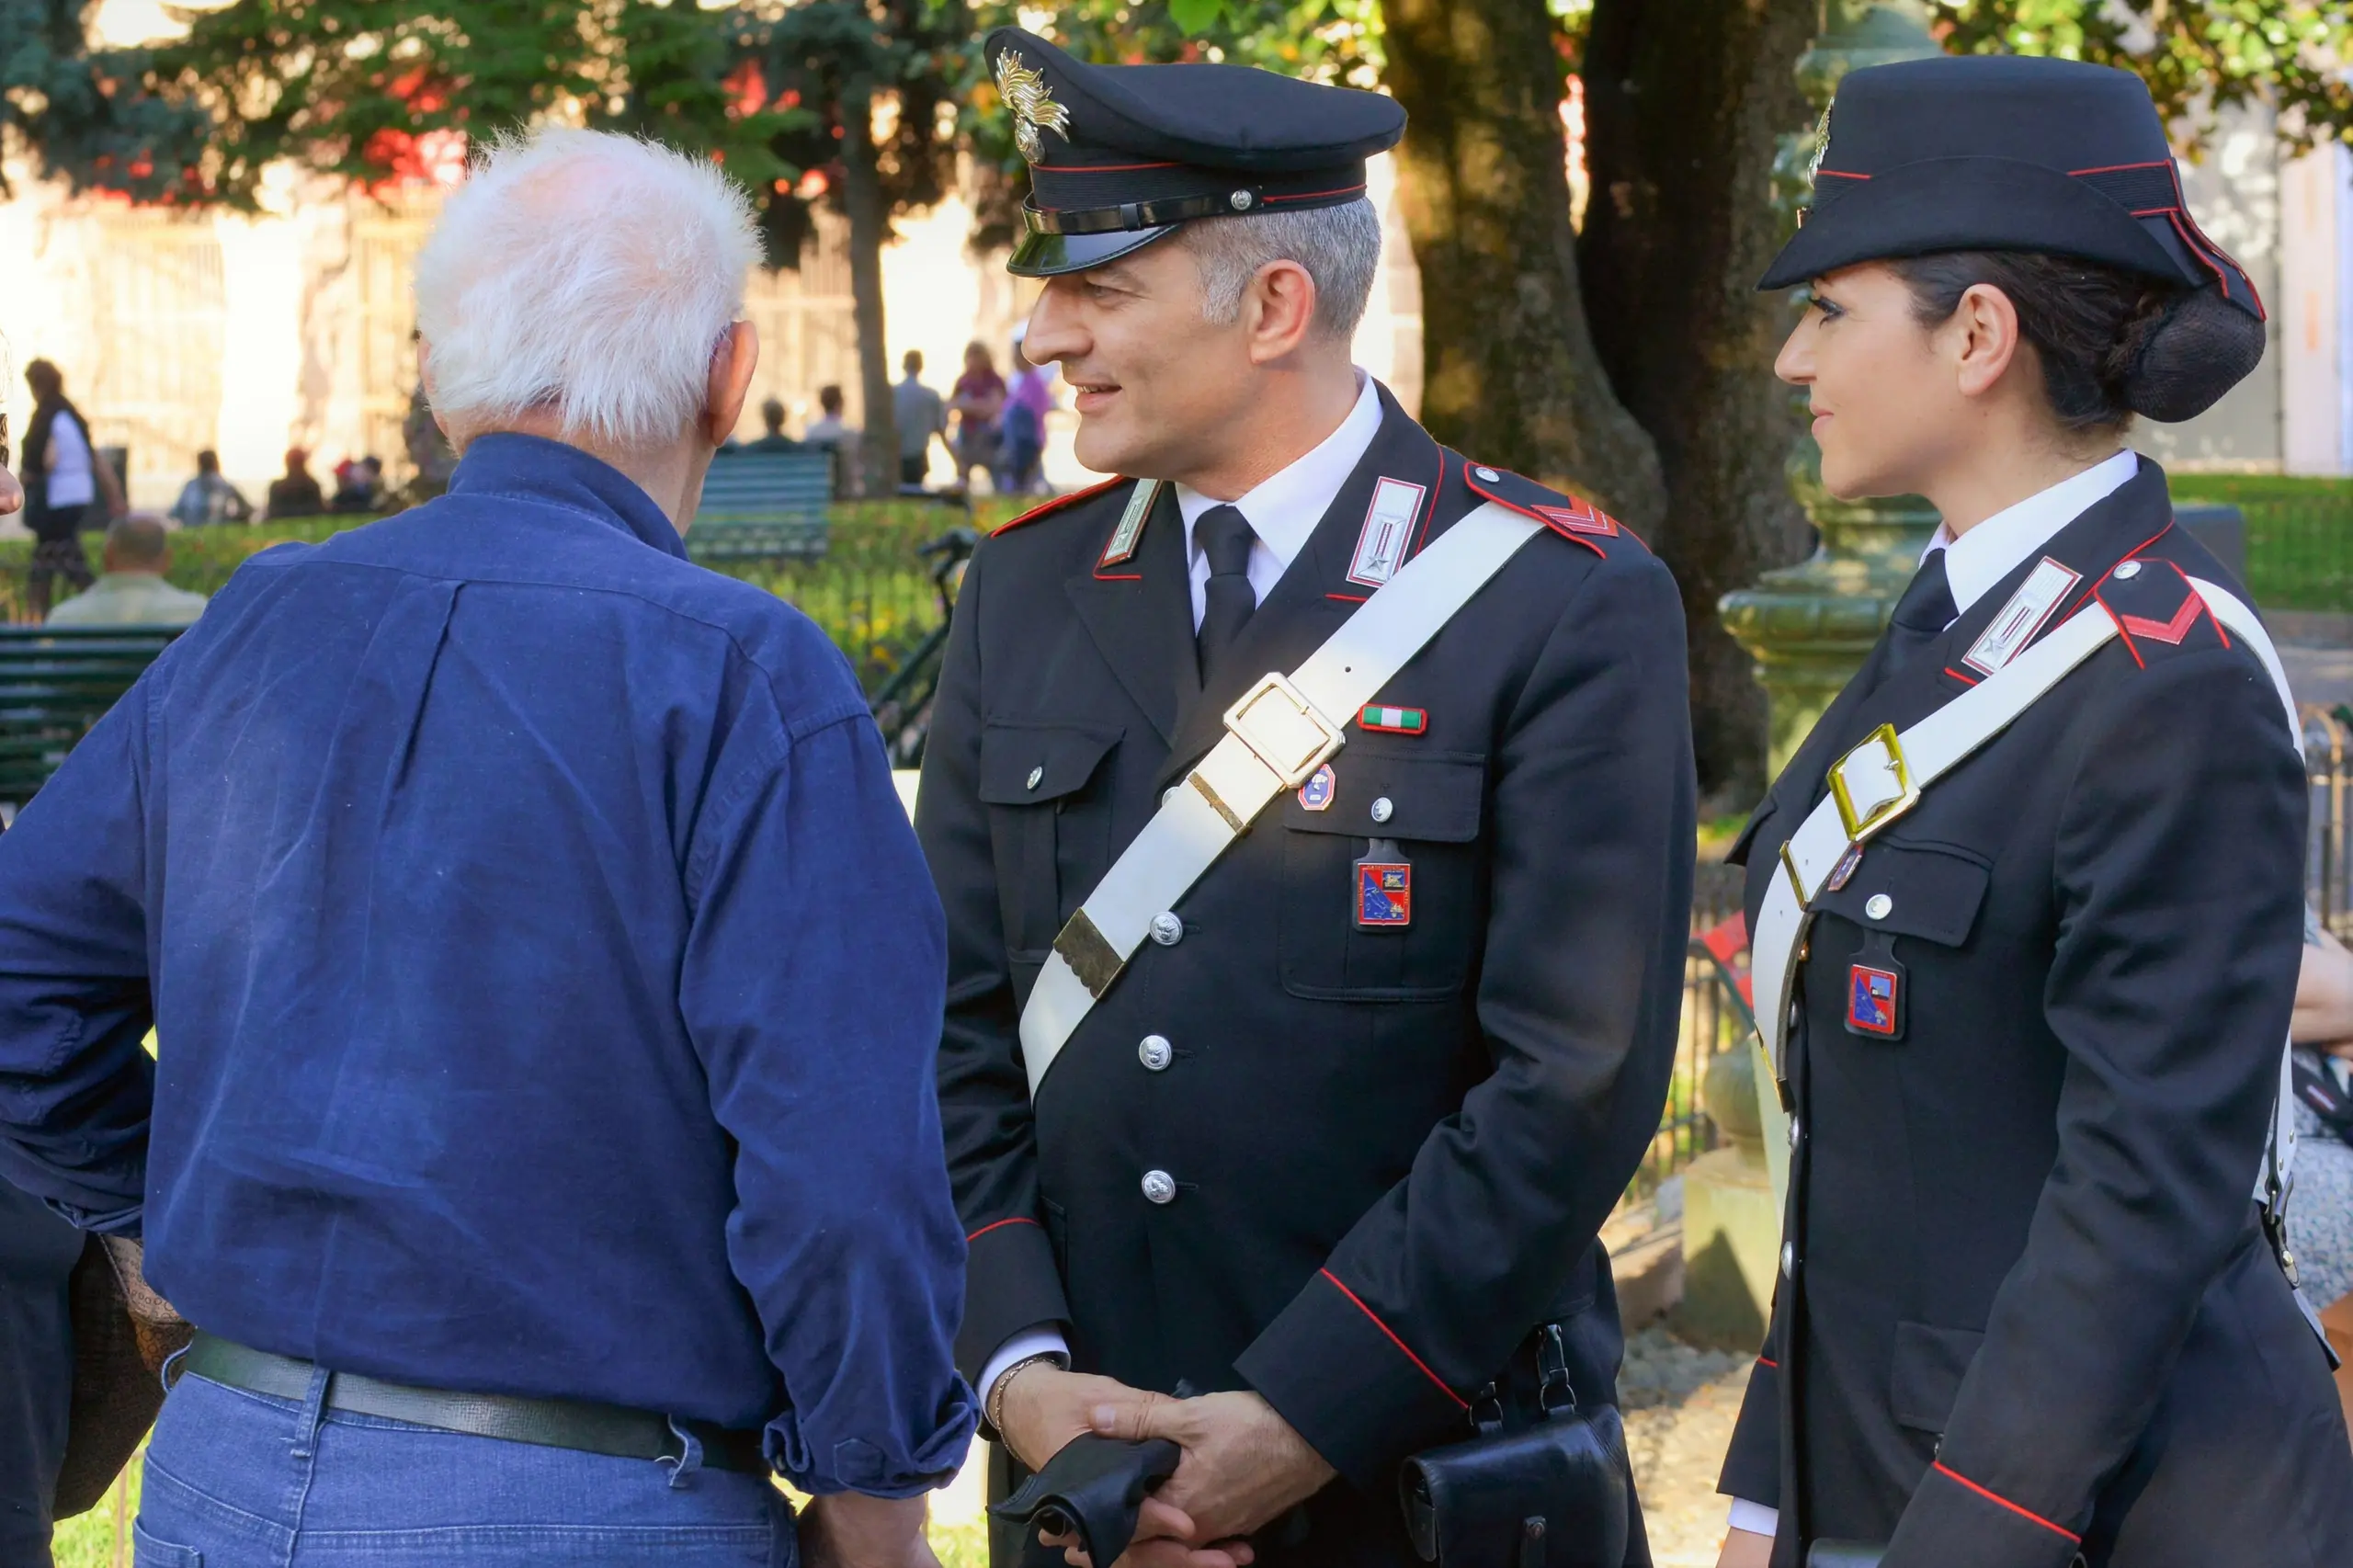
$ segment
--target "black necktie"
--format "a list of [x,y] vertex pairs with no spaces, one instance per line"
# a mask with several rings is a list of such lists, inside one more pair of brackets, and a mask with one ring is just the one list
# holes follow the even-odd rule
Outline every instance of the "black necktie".
[[1893,676],[1941,636],[1958,614],[1946,570],[1947,551],[1938,550],[1924,562],[1893,611],[1887,635],[1888,648],[1881,678]]
[[1222,654],[1236,641],[1254,612],[1257,602],[1246,571],[1255,536],[1246,517],[1232,505],[1219,505],[1203,513],[1194,526],[1194,535],[1211,568],[1204,597],[1204,613],[1197,635],[1200,672],[1205,680]]

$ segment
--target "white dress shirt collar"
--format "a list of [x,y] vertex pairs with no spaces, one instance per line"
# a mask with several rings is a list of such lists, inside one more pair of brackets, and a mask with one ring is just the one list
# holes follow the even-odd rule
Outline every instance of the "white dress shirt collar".
[[1941,549],[1946,551],[1946,573],[1957,613],[1965,614],[1972,605],[2089,508],[2124,485],[2136,472],[2141,460],[2128,449],[1985,519],[1955,540],[1941,523],[1921,559]]
[[[1374,380],[1359,368],[1358,400],[1336,429],[1314,448],[1232,503],[1243,513],[1256,535],[1247,574],[1260,604],[1299,552],[1374,441],[1383,418],[1380,397]],[[1196,627],[1203,614],[1209,567],[1193,537],[1199,517],[1220,502],[1181,483],[1174,488],[1185,528]]]

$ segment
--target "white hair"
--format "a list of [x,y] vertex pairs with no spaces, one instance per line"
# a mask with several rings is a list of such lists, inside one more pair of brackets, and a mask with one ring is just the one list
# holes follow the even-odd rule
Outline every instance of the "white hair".
[[428,347],[434,408],[458,427],[480,431],[533,408],[560,411],[565,437],[621,449],[675,439],[704,409],[714,350],[741,311],[746,272],[761,255],[747,199],[712,163],[628,136],[552,127],[494,142],[447,203],[416,260],[414,285],[419,331]]
[[1319,337],[1347,339],[1353,334],[1368,304],[1383,237],[1379,214],[1370,200],[1361,199],[1332,207],[1200,219],[1185,223],[1176,236],[1195,256],[1201,278],[1203,319],[1222,325],[1236,319],[1246,285],[1261,267],[1276,260],[1293,260],[1308,273],[1314,284],[1316,296],[1312,331]]

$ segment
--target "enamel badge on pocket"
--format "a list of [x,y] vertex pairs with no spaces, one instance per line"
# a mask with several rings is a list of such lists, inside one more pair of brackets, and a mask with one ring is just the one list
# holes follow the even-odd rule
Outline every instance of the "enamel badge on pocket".
[[1354,924],[1358,929],[1395,929],[1410,926],[1412,867],[1393,840],[1372,839],[1367,856],[1354,862]]
[[1885,932],[1871,932],[1851,963],[1848,977],[1847,1029],[1852,1034],[1880,1040],[1901,1040],[1904,1031],[1905,970],[1893,956],[1893,935]]

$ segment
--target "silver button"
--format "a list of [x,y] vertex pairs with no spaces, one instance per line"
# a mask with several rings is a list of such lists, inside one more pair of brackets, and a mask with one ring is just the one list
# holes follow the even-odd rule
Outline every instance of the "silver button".
[[1166,1070],[1173,1059],[1173,1046],[1167,1039],[1155,1033],[1145,1037],[1141,1040],[1138,1049],[1139,1059],[1144,1068],[1155,1073]]
[[1893,901],[1889,894],[1882,892],[1874,894],[1866,902],[1864,908],[1866,915],[1872,920],[1882,920],[1892,913]]
[[2113,574],[2118,580],[2128,580],[2138,575],[2142,568],[2142,563],[2135,560],[2128,560],[2120,564]]
[[1171,912],[1163,912],[1154,915],[1149,923],[1150,936],[1154,942],[1165,947],[1173,946],[1182,939],[1184,932],[1183,922]]
[[1034,767],[1028,776],[1025,786],[1027,790],[1035,790],[1043,779],[1043,766]]
[[1394,809],[1392,801],[1388,797],[1381,797],[1373,801],[1370,807],[1370,814],[1372,821],[1378,824],[1385,824],[1392,817]]
[[1174,1177],[1165,1171],[1154,1169],[1145,1173],[1141,1181],[1142,1190],[1147,1200],[1156,1205],[1165,1205],[1172,1201],[1176,1195],[1177,1187]]
[[1472,470],[1474,476],[1481,481],[1491,483],[1499,481],[1501,473],[1491,468],[1480,466]]
[[1792,1115],[1789,1121],[1787,1131],[1788,1143],[1792,1150],[1800,1144],[1802,1134],[1800,1119]]
[[1229,196],[1229,203],[1233,210],[1238,212],[1246,211],[1253,204],[1254,199],[1252,193],[1246,190],[1235,190]]
[[1165,791],[1161,799],[1161,804],[1164,809],[1174,803],[1181,786],[1173,786]]
[[[1796,1256],[1793,1244],[1785,1242],[1780,1253],[1780,1266],[1783,1276],[1794,1278],[1796,1262]],[[1147,1176],[1147,1188],[1151,1178]],[[1152,1173],[1158,1176],[1162,1173]]]

